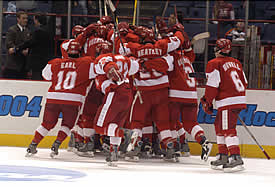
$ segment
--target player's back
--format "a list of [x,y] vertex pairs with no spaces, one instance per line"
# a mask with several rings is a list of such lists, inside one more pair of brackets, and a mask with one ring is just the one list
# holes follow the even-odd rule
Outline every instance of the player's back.
[[238,60],[231,57],[218,57],[208,62],[209,64],[207,65],[206,74],[215,72],[221,76],[217,76],[215,81],[219,82],[218,94],[216,98],[216,104],[219,104],[219,100],[223,100],[224,101],[229,102],[229,100],[233,101],[233,103],[239,102],[241,103],[245,102],[245,92],[247,85],[247,81],[240,62]]
[[49,62],[51,74],[51,78],[52,84],[49,90],[48,95],[52,95],[52,99],[63,100],[81,101],[82,96],[85,96],[87,87],[90,83],[90,79],[94,77],[93,69],[93,65],[91,57],[81,57],[79,58],[71,58],[59,59],[55,59]]

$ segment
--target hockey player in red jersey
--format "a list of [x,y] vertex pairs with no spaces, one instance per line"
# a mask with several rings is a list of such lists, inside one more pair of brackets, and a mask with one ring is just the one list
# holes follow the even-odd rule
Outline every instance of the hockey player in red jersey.
[[80,25],[77,25],[73,27],[72,32],[73,39],[68,39],[63,41],[60,46],[61,52],[63,58],[68,58],[68,52],[67,54],[68,47],[70,42],[74,40],[76,37],[77,39],[77,36],[83,32],[84,29],[85,28]]
[[[84,102],[83,109],[81,110],[79,118],[75,127],[73,130],[76,129],[78,133],[74,137],[74,133],[72,133],[70,143],[69,141],[69,146],[68,150],[73,150],[77,155],[82,156],[92,157],[94,154],[95,148],[94,150],[95,140],[94,138],[95,134],[94,125],[93,121],[98,108],[103,100],[103,94],[95,88],[95,83],[93,82],[88,92]],[[107,41],[103,40],[106,36],[106,27],[103,25],[95,24],[91,24],[85,28],[81,34],[79,34],[75,41],[79,42],[83,45],[82,49],[82,56],[90,56],[94,60],[101,53],[106,53],[111,51],[110,46]],[[73,144],[76,149],[70,148]],[[72,141],[75,139],[75,143]]]
[[[174,130],[179,130],[180,128],[178,120],[182,117],[182,121],[185,132],[186,131],[202,146],[202,150],[201,159],[205,161],[207,160],[209,155],[211,151],[212,145],[206,138],[203,129],[199,125],[197,121],[197,95],[196,82],[195,78],[192,78],[188,76],[189,73],[193,73],[194,71],[190,61],[188,57],[182,54],[178,51],[169,54],[172,56],[174,63],[174,70],[168,73],[170,87],[169,90],[169,107],[171,128]],[[184,145],[184,138],[180,138],[181,145]]]
[[40,142],[57,123],[59,115],[62,111],[62,118],[61,127],[59,131],[56,139],[51,148],[52,152],[51,157],[58,155],[58,150],[60,145],[70,133],[71,128],[73,127],[76,121],[78,115],[79,109],[83,102],[86,91],[91,81],[89,80],[95,78],[94,65],[92,59],[89,57],[80,57],[80,52],[81,48],[79,43],[75,42],[70,42],[68,49],[69,58],[62,59],[58,58],[49,61],[45,68],[43,70],[42,74],[45,80],[51,81],[51,85],[48,91],[43,120],[42,124],[36,129],[34,137],[32,141],[27,150],[27,156],[37,153],[36,147]]
[[[195,55],[191,46],[191,44],[187,35],[184,31],[184,27],[180,24],[176,24],[170,29],[174,32],[178,31],[182,32],[185,38],[180,50],[175,51],[171,52],[169,56],[173,57],[174,67],[173,71],[168,73],[170,87],[169,90],[169,98],[170,102],[169,104],[170,120],[172,132],[177,130],[179,134],[178,135],[180,138],[180,147],[177,148],[179,151],[184,148],[184,130],[188,132],[202,147],[201,159],[205,161],[207,160],[212,148],[212,144],[207,140],[205,136],[204,131],[199,125],[197,121],[197,84],[195,78],[188,77],[188,74],[194,72],[191,62],[193,62],[195,58]],[[182,124],[178,121],[181,115],[182,119]],[[183,129],[181,129],[183,125]]]
[[[97,57],[96,61],[95,70],[97,74],[96,80],[97,88],[102,91],[105,95],[103,103],[99,108],[96,115],[95,120],[95,128],[96,132],[102,135],[110,136],[110,146],[109,153],[106,159],[107,163],[112,165],[114,162],[118,161],[118,152],[122,137],[123,137],[125,132],[129,132],[122,128],[124,127],[129,111],[133,98],[129,83],[129,76],[135,74],[139,69],[139,65],[138,61],[132,58],[128,58],[121,55],[114,55],[110,53],[108,54],[104,54]],[[137,133],[132,133],[133,138]],[[132,149],[130,144],[129,149]],[[135,141],[132,142],[134,145]]]
[[[245,93],[247,85],[247,81],[240,62],[236,59],[229,56],[231,51],[231,40],[221,38],[216,41],[215,54],[216,58],[209,61],[206,67],[206,74],[207,80],[205,94],[201,99],[201,101],[204,111],[208,114],[212,114],[213,110],[212,102],[215,99],[217,109],[217,113],[215,121],[215,129],[217,138],[218,150],[217,160],[211,162],[211,165],[214,169],[220,166],[223,166],[224,171],[237,170],[243,170],[243,161],[240,155],[239,139],[236,132],[237,117],[242,109],[246,108],[246,98]],[[229,152],[230,156],[228,157]]]

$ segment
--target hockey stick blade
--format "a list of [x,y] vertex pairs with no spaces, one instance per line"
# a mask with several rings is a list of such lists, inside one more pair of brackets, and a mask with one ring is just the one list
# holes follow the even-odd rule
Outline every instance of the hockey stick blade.
[[198,34],[193,37],[191,41],[191,44],[193,44],[197,41],[203,39],[209,38],[210,37],[210,33],[208,32],[205,32]]
[[111,0],[106,0],[106,1],[109,6],[109,7],[113,13],[117,10],[116,9]]
[[189,73],[189,77],[197,78],[202,79],[206,79],[206,74],[203,72],[196,72],[192,73]]

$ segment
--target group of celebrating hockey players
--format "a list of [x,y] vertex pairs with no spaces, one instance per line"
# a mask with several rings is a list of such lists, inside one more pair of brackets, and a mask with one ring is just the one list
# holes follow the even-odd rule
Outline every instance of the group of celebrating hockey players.
[[[61,127],[58,132],[57,137],[51,148],[51,157],[56,156],[61,143],[71,134],[69,148],[79,155],[93,157],[97,148],[105,152],[107,164],[114,165],[121,156],[127,161],[138,161],[140,157],[150,158],[154,156],[159,156],[168,161],[178,161],[178,157],[189,152],[185,137],[186,131],[202,146],[201,159],[206,162],[213,146],[207,139],[202,129],[197,122],[198,100],[197,96],[196,79],[188,75],[195,72],[192,66],[195,56],[188,36],[184,30],[184,26],[178,23],[169,28],[163,19],[157,19],[157,36],[154,30],[143,26],[135,26],[123,21],[114,26],[111,17],[103,16],[97,23],[93,23],[84,28],[79,25],[75,26],[72,31],[73,39],[65,40],[61,45],[62,58],[57,58],[49,61],[42,73],[45,80],[52,81],[48,92],[42,124],[37,128],[33,139],[27,150],[27,157],[37,153],[37,145],[57,123],[59,114],[62,113]],[[245,90],[247,83],[239,61],[228,56],[231,50],[231,44],[229,40],[219,38],[215,51],[217,58],[209,62],[206,69],[207,81],[205,95],[200,99],[205,113],[212,114],[213,110],[212,102],[215,98],[218,111],[215,126],[219,153],[217,159],[211,162],[212,166],[232,169],[243,165],[240,153],[236,128],[237,116],[241,109],[245,108]]]

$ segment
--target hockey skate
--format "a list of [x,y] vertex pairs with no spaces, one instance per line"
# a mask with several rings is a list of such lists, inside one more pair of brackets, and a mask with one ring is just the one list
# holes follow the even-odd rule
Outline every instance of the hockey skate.
[[32,142],[27,149],[27,153],[26,153],[25,157],[30,157],[37,153],[37,144],[33,142]]
[[208,140],[205,140],[204,143],[201,144],[202,148],[201,159],[205,161],[207,161],[212,149],[212,145],[213,146]]
[[143,146],[143,142],[142,141],[138,141],[136,144],[136,145],[133,150],[130,151],[125,153],[125,157],[123,158],[127,161],[129,161],[138,162],[139,160],[140,155],[142,144]]
[[178,140],[175,147],[175,152],[179,155],[181,156],[179,157],[189,157],[190,155],[190,149],[186,140],[185,141],[184,143],[180,143]]
[[235,172],[244,170],[244,166],[243,168],[244,163],[240,155],[231,155],[228,160],[229,160],[225,165],[224,163],[223,168],[224,172]]
[[68,145],[67,151],[69,152],[73,152],[73,148],[74,149],[76,145],[75,146],[76,142],[75,137],[74,138],[74,133],[71,133],[70,139]]
[[153,142],[152,145],[152,151],[153,153],[152,154],[153,158],[159,158],[159,159],[163,158],[164,152],[166,151],[163,152],[160,145],[159,141],[155,141],[157,142]]
[[95,138],[91,137],[89,142],[82,144],[82,146],[77,148],[77,152],[75,153],[79,156],[86,157],[94,157],[94,139]]
[[210,164],[212,169],[219,170],[223,168],[221,166],[225,165],[228,161],[228,155],[224,154],[218,154],[216,155],[216,159],[215,161],[211,161]]
[[51,151],[50,156],[52,158],[54,158],[57,154],[58,156],[58,151],[59,147],[61,144],[61,142],[57,140],[53,143],[53,144],[51,148],[52,153]]
[[164,158],[165,161],[172,162],[179,162],[179,158],[178,160],[179,155],[175,152],[174,145],[174,143],[173,142],[169,142],[168,144],[167,142],[167,146]]
[[116,162],[118,161],[118,146],[116,145],[110,145],[109,150],[109,152],[107,156],[106,157],[106,161],[108,166],[116,167],[117,166]]
[[153,153],[152,144],[149,140],[148,138],[144,138],[143,143],[141,148],[140,157],[146,159],[152,158],[153,157]]

